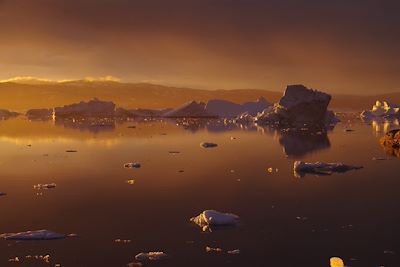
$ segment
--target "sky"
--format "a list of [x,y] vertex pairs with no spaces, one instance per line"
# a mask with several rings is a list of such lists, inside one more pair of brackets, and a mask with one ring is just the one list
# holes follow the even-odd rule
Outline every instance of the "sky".
[[0,0],[0,80],[18,76],[32,76],[47,79],[73,79],[87,77],[116,77],[126,82],[146,82],[195,88],[216,89],[255,88],[281,91],[288,84],[302,83],[307,86],[335,93],[368,94],[386,92],[400,92],[400,1],[388,0],[184,0]]

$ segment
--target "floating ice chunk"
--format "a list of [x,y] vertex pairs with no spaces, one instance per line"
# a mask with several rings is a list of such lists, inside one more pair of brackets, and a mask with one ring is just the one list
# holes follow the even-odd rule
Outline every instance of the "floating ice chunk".
[[341,163],[326,163],[322,162],[308,163],[301,161],[296,161],[295,160],[293,170],[294,168],[294,175],[297,177],[302,177],[307,173],[309,173],[321,175],[330,175],[335,172],[342,173],[342,172],[346,172],[350,170],[355,170],[363,168],[362,166],[356,166],[348,165]]
[[233,250],[227,251],[227,253],[233,255],[240,254],[240,250],[238,249]]
[[194,222],[195,223],[204,229],[206,229],[210,226],[226,226],[235,225],[237,224],[239,220],[239,216],[229,213],[223,213],[213,210],[205,210],[197,216],[190,219],[190,221]]
[[0,238],[3,238],[7,240],[22,240],[20,241],[27,240],[50,240],[59,239],[63,239],[67,236],[64,234],[57,233],[47,230],[39,230],[35,231],[29,231],[17,233],[5,233],[0,235]]
[[54,183],[50,183],[48,184],[38,184],[33,186],[35,190],[36,189],[38,190],[47,189],[52,189],[56,188],[56,184]]
[[218,146],[218,144],[207,142],[204,142],[200,143],[200,146],[204,148],[213,148]]
[[221,252],[224,251],[220,248],[216,248],[207,246],[206,248],[206,252]]
[[146,253],[140,253],[135,256],[135,259],[139,261],[154,260],[163,260],[168,258],[168,256],[166,253],[162,252],[148,252]]
[[338,257],[334,257],[330,258],[330,266],[333,267],[345,267],[344,263],[342,259]]
[[141,164],[137,162],[132,162],[134,163],[126,163],[124,164],[124,168],[140,168],[141,166]]
[[0,196],[5,196],[6,194],[7,193],[1,192],[0,191]]

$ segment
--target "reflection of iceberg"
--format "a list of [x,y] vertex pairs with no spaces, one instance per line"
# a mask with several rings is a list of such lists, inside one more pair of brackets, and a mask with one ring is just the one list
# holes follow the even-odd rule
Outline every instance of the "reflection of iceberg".
[[399,119],[391,119],[379,118],[375,118],[371,120],[371,124],[373,128],[374,131],[378,133],[381,132],[387,132],[393,129],[399,128],[400,122],[399,124]]
[[47,230],[38,230],[36,231],[31,231],[16,233],[9,233],[1,234],[0,237],[1,237],[7,240],[15,240],[19,241],[26,240],[47,240],[62,239],[66,237],[66,235],[57,233]]
[[115,128],[115,120],[111,119],[103,119],[87,118],[85,119],[56,119],[55,124],[57,126],[61,126],[65,128],[76,129],[82,131],[90,131],[88,132],[96,133],[106,131],[113,131]]
[[294,176],[297,177],[302,177],[306,175],[306,174],[325,175],[330,175],[334,173],[343,173],[352,170],[357,170],[363,168],[362,166],[357,166],[349,165],[341,163],[329,163],[321,162],[309,163],[301,161],[296,161],[295,160],[293,169],[294,171]]
[[326,131],[316,132],[308,132],[296,131],[292,132],[290,131],[288,132],[280,132],[281,135],[279,139],[279,142],[283,147],[285,154],[288,156],[300,157],[312,152],[316,151],[330,148],[331,145],[328,137]]

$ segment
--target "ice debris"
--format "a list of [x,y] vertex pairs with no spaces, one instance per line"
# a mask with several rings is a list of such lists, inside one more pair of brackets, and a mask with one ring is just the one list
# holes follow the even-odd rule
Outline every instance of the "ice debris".
[[144,252],[137,254],[135,257],[136,260],[141,261],[151,260],[152,261],[163,260],[168,258],[168,256],[166,253],[162,252],[151,252],[143,253]]
[[124,164],[124,168],[140,168],[141,166],[141,164],[137,162],[132,162],[134,163],[126,163]]
[[218,144],[207,142],[202,142],[200,145],[201,147],[206,148],[213,148],[218,146]]
[[297,177],[302,177],[306,174],[308,173],[320,175],[330,175],[335,172],[342,173],[342,172],[346,172],[350,170],[355,170],[363,168],[362,166],[358,166],[348,165],[341,163],[327,163],[321,162],[309,163],[301,161],[296,161],[295,160],[293,169],[294,171],[294,175]]
[[204,231],[208,229],[213,226],[229,226],[236,225],[239,221],[239,216],[236,215],[231,213],[223,213],[213,210],[205,210],[197,216],[193,217],[189,220],[195,223],[203,229]]
[[56,188],[56,184],[54,183],[51,183],[47,184],[38,184],[33,186],[33,188],[38,190],[47,189],[52,189]]
[[54,232],[47,230],[38,230],[36,231],[30,231],[15,233],[5,233],[0,235],[0,238],[3,238],[7,240],[45,240],[64,239],[67,235]]

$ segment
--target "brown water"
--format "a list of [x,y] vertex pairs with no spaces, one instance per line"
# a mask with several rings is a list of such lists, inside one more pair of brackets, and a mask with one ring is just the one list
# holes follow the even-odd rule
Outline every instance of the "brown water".
[[[62,233],[76,233],[78,237],[61,240],[21,242],[0,240],[0,266],[53,266],[59,262],[61,266],[108,267],[126,266],[138,252],[163,251],[170,255],[170,259],[160,262],[149,262],[145,266],[297,266],[318,267],[329,266],[329,257],[339,256],[350,266],[400,266],[400,193],[399,158],[374,162],[373,157],[386,157],[377,140],[384,130],[381,124],[352,123],[353,132],[344,132],[348,124],[340,123],[327,135],[283,134],[275,130],[252,127],[225,126],[214,121],[182,126],[173,121],[123,122],[107,122],[90,126],[80,123],[29,122],[23,119],[0,121],[0,192],[7,192],[6,196],[0,197],[0,233],[44,229]],[[300,179],[293,176],[293,163],[297,158],[306,161],[336,161],[365,166],[362,170],[328,176],[307,176]],[[237,227],[205,233],[188,219],[206,209],[211,209],[238,214],[242,223]],[[241,249],[239,255],[206,252],[205,246],[219,247],[225,250]],[[25,259],[26,255],[51,254],[50,263]],[[32,188],[36,183],[57,183],[56,189],[39,191]],[[123,164],[129,162],[141,162],[141,169],[124,169]],[[218,143],[218,148],[203,149],[198,144],[205,141]],[[133,240],[126,244],[113,242],[117,238]],[[7,260],[19,256],[21,263],[12,263]],[[266,170],[271,167],[279,171],[270,173]],[[135,180],[133,185],[125,183],[131,179]],[[66,150],[78,150],[67,154]],[[168,151],[180,151],[174,155]]]

